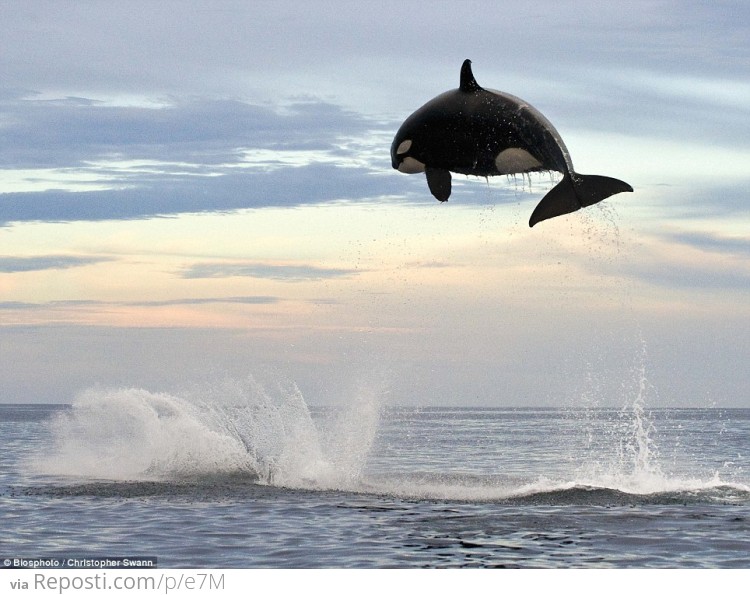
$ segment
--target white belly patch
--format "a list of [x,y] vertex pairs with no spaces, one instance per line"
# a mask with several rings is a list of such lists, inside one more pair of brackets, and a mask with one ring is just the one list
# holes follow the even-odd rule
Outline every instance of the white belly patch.
[[508,148],[499,153],[495,159],[495,165],[499,174],[509,174],[522,173],[538,169],[542,164],[529,153],[525,150],[520,148]]

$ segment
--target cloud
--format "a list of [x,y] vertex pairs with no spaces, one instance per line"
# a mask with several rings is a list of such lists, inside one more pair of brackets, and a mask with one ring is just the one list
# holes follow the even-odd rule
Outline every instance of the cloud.
[[[643,160],[655,159],[661,162],[669,158],[658,151],[658,147],[651,147],[653,141],[670,139],[676,144],[707,148],[708,157],[718,148],[743,152],[747,151],[747,138],[750,133],[750,85],[703,75],[683,76],[661,72],[657,69],[619,69],[614,72],[595,71],[591,72],[572,74],[563,86],[539,94],[539,100],[531,101],[552,119],[565,139],[569,131],[604,131],[643,139]],[[596,89],[591,88],[591,77],[607,81]],[[711,163],[697,160],[694,167],[704,169],[711,168]]]
[[29,221],[67,222],[72,221],[98,221],[112,219],[138,219],[177,215],[182,213],[227,212],[243,209],[274,207],[290,207],[339,201],[361,201],[389,195],[393,196],[415,187],[402,175],[375,175],[370,171],[327,164],[312,164],[307,166],[271,171],[245,171],[198,179],[170,175],[143,176],[135,187],[122,189],[66,192],[61,190],[0,194],[0,224]]
[[191,212],[227,211],[272,206],[293,206],[343,200],[360,200],[403,193],[408,184],[391,170],[389,155],[390,129],[371,119],[322,101],[294,102],[279,110],[235,101],[197,100],[154,108],[115,107],[78,99],[60,101],[16,100],[1,102],[5,124],[0,140],[0,182],[19,191],[0,193],[0,225],[25,221],[63,221],[149,218]]
[[714,267],[709,264],[699,265],[692,265],[684,263],[660,263],[653,262],[649,263],[634,263],[625,269],[632,275],[653,285],[671,288],[693,289],[702,291],[723,290],[735,290],[746,292],[750,286],[750,272],[746,270],[733,270],[721,267]]
[[497,64],[498,72],[543,70],[541,79],[551,72],[569,73],[571,64],[602,65],[615,71],[630,59],[682,73],[687,68],[711,72],[719,69],[744,74],[749,51],[745,45],[748,8],[742,1],[717,6],[696,0],[665,1],[639,0],[624,4],[579,0],[562,10],[558,1],[507,0],[500,5],[486,1],[440,2],[438,9],[433,1],[409,2],[389,1],[363,5],[340,0],[302,10],[294,4],[257,0],[251,4],[235,1],[212,2],[165,1],[158,4],[131,1],[126,7],[93,2],[84,7],[36,2],[6,12],[0,43],[0,67],[11,85],[30,89],[43,73],[53,88],[78,87],[126,94],[145,87],[155,88],[164,94],[207,92],[231,95],[249,87],[285,88],[297,93],[310,92],[310,78],[317,78],[322,92],[333,93],[347,80],[358,82],[368,76],[395,86],[407,80],[430,78],[449,56],[459,63],[465,57]]
[[45,256],[23,257],[4,256],[0,256],[0,273],[16,273],[46,270],[65,269],[91,265],[111,261],[111,258],[95,257],[88,257],[61,255],[49,255]]
[[332,268],[326,268],[309,265],[273,265],[262,263],[198,263],[187,268],[181,273],[182,278],[195,279],[233,277],[248,277],[261,278],[279,281],[295,282],[312,281],[335,278],[347,278],[364,271],[360,269]]
[[143,159],[191,163],[206,166],[242,162],[240,148],[247,147],[279,150],[333,150],[342,136],[362,134],[376,124],[372,120],[323,101],[301,101],[273,108],[232,100],[195,99],[148,107],[114,106],[80,98],[50,100],[14,98],[0,102],[0,114],[4,121],[0,144],[0,166],[5,168],[80,167],[86,163],[115,157],[120,160]]
[[159,307],[179,305],[198,305],[222,303],[250,305],[260,305],[275,304],[283,300],[273,296],[237,296],[235,297],[192,298],[165,300],[140,301],[122,302],[122,305],[132,306]]
[[686,289],[701,293],[723,290],[734,293],[750,291],[750,241],[742,237],[719,236],[713,233],[678,231],[643,237],[644,244],[636,248],[636,252],[621,260],[621,271],[627,275],[654,286],[676,289]]
[[29,302],[11,301],[0,301],[0,310],[28,310],[37,309],[41,306],[38,304]]
[[[274,207],[291,207],[347,201],[393,201],[430,206],[436,202],[429,193],[423,174],[409,176],[393,171],[388,164],[378,171],[370,168],[346,167],[329,163],[313,163],[305,166],[280,168],[227,170],[216,176],[196,177],[192,175],[143,173],[132,181],[133,187],[85,191],[48,190],[38,192],[17,192],[0,194],[0,225],[34,221],[59,222],[143,219],[174,216],[184,213],[226,213],[238,210]],[[551,184],[541,178],[530,187],[524,181],[491,180],[491,195],[488,200],[488,184],[484,179],[456,177],[451,206],[486,206],[489,199],[495,203],[511,203],[523,198],[539,197]]]
[[722,236],[712,233],[688,232],[673,232],[664,236],[678,243],[697,248],[706,251],[737,255],[740,256],[750,256],[750,240],[746,237],[730,237]]
[[185,298],[165,300],[117,301],[93,300],[57,300],[45,302],[31,302],[9,301],[0,302],[0,310],[44,310],[64,308],[117,307],[132,307],[155,308],[188,305],[232,304],[251,305],[262,305],[275,304],[285,300],[275,296],[257,295],[259,296],[242,296],[195,298]]

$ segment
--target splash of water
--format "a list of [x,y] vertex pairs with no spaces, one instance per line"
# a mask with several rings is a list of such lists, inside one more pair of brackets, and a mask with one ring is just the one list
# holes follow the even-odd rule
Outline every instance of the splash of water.
[[226,472],[253,471],[252,461],[247,458],[241,447],[231,436],[220,432],[209,424],[196,405],[172,395],[135,389],[123,389],[108,391],[88,390],[77,397],[71,410],[60,414],[50,422],[51,448],[41,457],[31,462],[35,471],[52,475],[92,477],[111,479],[131,479],[169,475],[180,475],[186,472],[209,473],[216,468]]
[[350,407],[338,409],[328,416],[325,439],[313,419],[301,392],[295,383],[277,380],[262,383],[251,376],[241,381],[227,380],[179,394],[157,393],[139,389],[89,390],[78,396],[71,409],[58,415],[49,425],[51,444],[47,452],[29,462],[30,471],[48,475],[111,480],[180,480],[206,476],[242,474],[256,481],[280,486],[346,489],[357,481],[376,432],[379,413],[378,395],[371,392],[355,396]]
[[[582,421],[588,432],[586,452],[574,478],[577,484],[614,489],[630,493],[643,494],[670,490],[677,485],[661,470],[658,444],[656,438],[656,428],[647,406],[648,401],[655,393],[655,389],[648,379],[646,342],[641,338],[640,348],[636,355],[628,377],[624,379],[620,389],[626,404],[608,420],[594,420],[595,415],[604,416],[604,412],[591,409],[599,401],[594,395],[597,391],[606,390],[608,385],[596,382],[596,375],[591,372],[587,377],[588,390],[584,399],[587,406],[582,415]],[[594,428],[602,434],[595,436]]]
[[[653,436],[655,429],[653,422],[648,416],[645,410],[647,395],[654,390],[647,377],[646,368],[646,360],[647,350],[646,343],[642,340],[639,358],[634,368],[636,382],[637,386],[634,399],[630,407],[630,425],[631,429],[630,440],[624,444],[624,450],[626,454],[625,461],[631,461],[632,469],[631,474],[635,476],[661,476],[662,474],[658,461],[658,449]],[[627,415],[628,407],[623,408],[623,413]]]

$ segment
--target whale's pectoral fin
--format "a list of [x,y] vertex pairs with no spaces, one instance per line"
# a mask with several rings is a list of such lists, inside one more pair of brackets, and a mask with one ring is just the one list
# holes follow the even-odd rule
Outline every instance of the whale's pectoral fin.
[[623,192],[632,192],[633,188],[629,184],[617,179],[603,176],[591,175],[583,175],[574,173],[565,175],[562,180],[545,195],[532,213],[529,223],[530,228],[541,221],[576,211],[581,208],[593,205],[615,194]]
[[451,193],[451,175],[448,170],[436,168],[426,167],[425,170],[428,186],[433,196],[438,200],[442,202],[448,200]]

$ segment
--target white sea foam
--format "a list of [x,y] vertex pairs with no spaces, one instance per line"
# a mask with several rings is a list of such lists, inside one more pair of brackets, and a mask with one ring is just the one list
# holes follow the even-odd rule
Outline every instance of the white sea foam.
[[32,462],[34,471],[52,475],[73,476],[119,480],[151,478],[188,473],[206,473],[214,469],[228,471],[253,470],[253,463],[241,443],[214,427],[197,406],[172,395],[136,389],[90,390],[78,396],[71,410],[59,414],[50,424],[52,444],[48,452]]
[[325,441],[295,383],[279,381],[261,384],[252,377],[240,381],[226,380],[214,385],[179,394],[156,393],[138,389],[89,390],[77,397],[71,410],[61,413],[50,424],[51,446],[46,452],[29,463],[33,472],[50,475],[113,480],[160,480],[183,479],[204,475],[246,474],[262,482],[288,487],[333,488],[342,489],[352,485],[358,478],[375,434],[379,412],[377,394],[354,395],[351,407],[338,410],[327,418],[327,435]]

